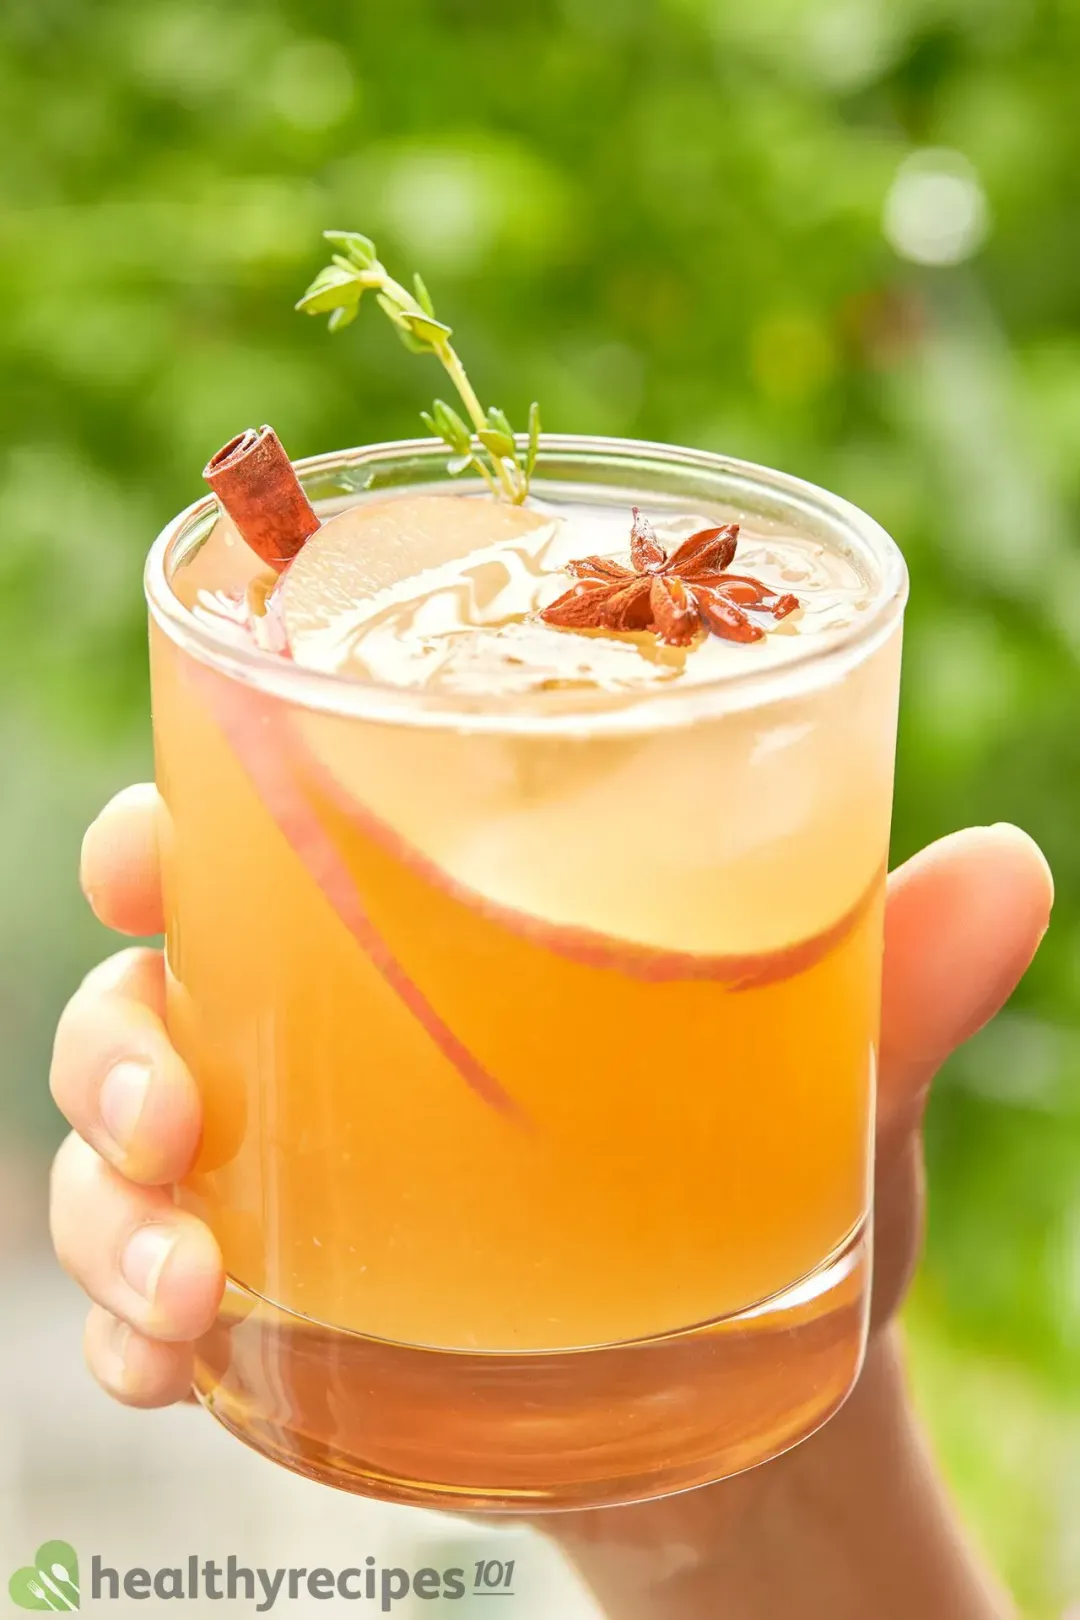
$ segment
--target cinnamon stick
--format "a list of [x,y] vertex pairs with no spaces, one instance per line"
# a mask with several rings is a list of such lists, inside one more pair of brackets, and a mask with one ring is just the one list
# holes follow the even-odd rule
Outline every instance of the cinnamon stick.
[[281,572],[321,524],[304,492],[291,462],[273,428],[264,425],[260,430],[248,429],[228,442],[211,459],[202,473],[246,544],[271,568]]

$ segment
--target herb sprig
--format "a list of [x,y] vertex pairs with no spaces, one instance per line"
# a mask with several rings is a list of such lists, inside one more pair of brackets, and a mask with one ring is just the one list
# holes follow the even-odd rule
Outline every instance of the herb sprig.
[[295,307],[310,315],[329,314],[329,330],[339,331],[356,319],[362,295],[370,290],[405,345],[413,353],[434,355],[442,363],[464,405],[468,423],[447,402],[436,398],[431,411],[420,413],[429,430],[453,452],[446,466],[453,477],[473,468],[485,481],[493,492],[519,505],[526,499],[536,460],[540,430],[539,408],[535,401],[530,408],[526,449],[520,450],[506,414],[495,406],[484,410],[451,343],[452,329],[436,316],[432,300],[419,274],[414,275],[412,292],[392,278],[378,258],[374,243],[359,233],[329,230],[322,234],[336,250]]

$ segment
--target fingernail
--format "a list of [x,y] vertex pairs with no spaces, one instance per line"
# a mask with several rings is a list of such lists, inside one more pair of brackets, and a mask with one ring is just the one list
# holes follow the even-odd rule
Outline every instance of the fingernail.
[[110,1156],[122,1161],[131,1148],[145,1104],[152,1075],[152,1068],[146,1061],[124,1060],[114,1065],[105,1076],[100,1089],[98,1106],[100,1119],[116,1153]]
[[165,1226],[152,1224],[138,1228],[129,1239],[121,1255],[120,1266],[123,1277],[134,1290],[149,1302],[153,1303],[162,1272],[176,1244],[178,1235],[176,1231]]
[[127,1373],[127,1351],[131,1333],[130,1327],[126,1323],[114,1318],[110,1323],[102,1345],[103,1363],[100,1368],[100,1376],[114,1389],[122,1391],[126,1387]]

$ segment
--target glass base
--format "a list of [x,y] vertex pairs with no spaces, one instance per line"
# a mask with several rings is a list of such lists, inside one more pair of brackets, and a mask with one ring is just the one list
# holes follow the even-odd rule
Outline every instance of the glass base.
[[869,1229],[865,1224],[816,1271],[785,1292],[748,1311],[657,1338],[570,1352],[487,1354],[420,1349],[313,1324],[230,1283],[217,1324],[199,1345],[195,1384],[202,1402],[226,1428],[266,1457],[320,1482],[360,1494],[429,1508],[522,1513],[624,1504],[711,1483],[772,1458],[808,1436],[839,1408],[856,1382],[865,1345],[870,1283]]

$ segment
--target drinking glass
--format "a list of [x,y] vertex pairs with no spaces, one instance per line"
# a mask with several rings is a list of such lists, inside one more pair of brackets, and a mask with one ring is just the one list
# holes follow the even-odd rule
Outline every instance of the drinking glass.
[[[552,508],[642,505],[654,516],[692,513],[806,540],[846,559],[865,581],[864,599],[843,630],[803,640],[793,658],[701,684],[678,680],[637,693],[567,688],[522,695],[396,689],[325,673],[232,641],[190,607],[220,514],[211,496],[184,511],[156,541],[147,564],[157,776],[161,793],[169,1031],[201,1090],[205,1134],[181,1197],[217,1234],[229,1279],[218,1322],[197,1349],[200,1400],[232,1433],[285,1466],[347,1490],[431,1506],[518,1512],[627,1502],[713,1481],[783,1452],[835,1413],[858,1377],[867,1325],[875,1058],[905,570],[896,547],[873,521],[840,498],[776,472],[707,453],[627,441],[545,437],[532,488]],[[443,448],[420,440],[349,450],[297,464],[320,515],[400,493],[449,489]]]

